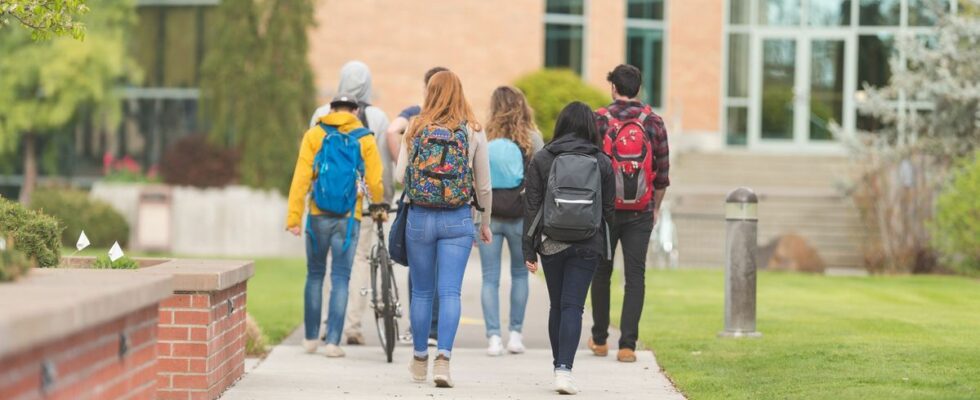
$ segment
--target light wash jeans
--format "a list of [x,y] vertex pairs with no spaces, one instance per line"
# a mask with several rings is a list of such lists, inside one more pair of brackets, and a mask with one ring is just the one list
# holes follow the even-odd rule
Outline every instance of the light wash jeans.
[[502,264],[502,250],[504,239],[507,241],[510,258],[510,269],[511,279],[509,331],[521,332],[528,298],[528,272],[524,264],[522,248],[523,220],[519,218],[515,219],[507,219],[493,218],[490,227],[494,237],[490,244],[478,243],[482,269],[482,287],[481,300],[486,329],[486,334],[488,338],[494,335],[501,336],[499,304],[499,292]]
[[[306,340],[314,340],[318,337],[323,303],[323,287],[327,256],[331,254],[330,292],[327,310],[327,329],[325,342],[331,344],[339,344],[342,334],[349,292],[348,288],[354,255],[357,247],[358,235],[352,235],[345,251],[344,246],[349,219],[310,215],[306,231],[307,276],[304,294],[304,314],[305,336]],[[359,222],[355,221],[352,228],[359,231]]]
[[463,277],[475,236],[475,230],[469,205],[454,209],[440,209],[411,206],[408,214],[406,237],[410,277],[412,281],[410,315],[415,355],[421,357],[427,356],[427,344],[432,316],[434,297],[438,294],[439,308],[437,349],[440,354],[450,357],[461,314],[460,296]]

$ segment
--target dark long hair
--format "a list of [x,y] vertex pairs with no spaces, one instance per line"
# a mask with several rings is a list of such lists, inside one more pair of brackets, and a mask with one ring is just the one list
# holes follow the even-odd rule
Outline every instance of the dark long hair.
[[566,106],[560,113],[556,122],[552,141],[567,135],[572,135],[586,140],[601,147],[602,145],[601,136],[598,131],[594,113],[588,105],[578,101],[574,101]]

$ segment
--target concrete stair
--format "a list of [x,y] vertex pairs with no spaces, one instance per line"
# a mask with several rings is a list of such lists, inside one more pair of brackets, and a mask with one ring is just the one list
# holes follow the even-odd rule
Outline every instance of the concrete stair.
[[760,197],[759,214],[759,246],[782,234],[795,233],[804,237],[816,250],[830,268],[862,268],[863,258],[861,248],[865,235],[857,210],[850,199],[846,198],[835,187],[846,177],[848,162],[844,156],[808,155],[783,155],[743,152],[720,152],[716,153],[686,153],[678,155],[672,164],[670,188],[667,195],[678,231],[678,245],[680,256],[680,265],[692,267],[716,267],[724,265],[725,224],[724,217],[724,201],[728,192],[739,186],[751,187]]

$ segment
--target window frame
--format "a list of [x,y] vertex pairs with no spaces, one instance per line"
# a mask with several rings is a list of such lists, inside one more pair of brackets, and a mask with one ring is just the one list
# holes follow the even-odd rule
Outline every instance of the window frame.
[[555,25],[576,26],[581,27],[582,31],[581,58],[580,62],[581,66],[581,71],[578,75],[584,80],[588,76],[589,68],[588,56],[590,48],[588,37],[589,37],[589,26],[588,19],[591,9],[591,0],[583,0],[583,15],[550,13],[547,12],[547,0],[545,0],[542,5],[545,11],[543,19],[544,27],[543,38],[543,56],[542,63],[544,68],[548,68],[547,63],[548,44],[547,35],[548,25]]
[[[662,104],[654,105],[649,103],[649,98],[644,99],[658,114],[662,114],[666,108],[669,85],[668,74],[669,63],[667,63],[669,42],[669,33],[667,22],[670,17],[670,1],[663,0],[663,18],[660,20],[649,19],[629,18],[628,12],[629,0],[623,0],[625,5],[624,12],[625,23],[624,32],[624,62],[629,60],[626,59],[629,53],[628,45],[630,29],[646,30],[653,31],[659,30],[661,34],[660,81],[659,97]],[[647,76],[646,71],[640,69],[644,76]],[[647,97],[651,97],[650,92]]]
[[[909,0],[900,0],[900,25],[886,26],[860,25],[860,0],[850,0],[850,24],[835,26],[813,26],[809,20],[809,12],[810,0],[800,0],[800,23],[792,26],[776,26],[760,24],[758,20],[759,7],[764,0],[749,0],[748,23],[732,24],[732,3],[738,0],[725,0],[723,12],[721,79],[720,95],[721,101],[719,106],[721,143],[723,148],[743,148],[751,150],[761,150],[753,147],[751,143],[740,145],[729,144],[727,111],[733,108],[748,108],[750,115],[749,127],[746,136],[751,137],[753,128],[752,111],[758,101],[752,91],[752,87],[759,83],[753,78],[759,67],[753,60],[759,56],[755,43],[760,35],[774,34],[791,36],[799,40],[811,40],[815,37],[832,32],[843,34],[853,41],[845,66],[845,79],[853,79],[855,83],[854,92],[844,93],[851,98],[850,105],[844,108],[844,133],[851,136],[857,132],[858,118],[862,115],[858,110],[858,103],[862,87],[858,77],[859,38],[868,35],[889,34],[897,40],[918,35],[934,33],[935,29],[931,26],[909,25]],[[734,97],[729,95],[729,70],[731,39],[730,34],[745,34],[749,39],[750,45],[748,51],[750,60],[747,80],[751,90],[747,97]],[[905,108],[910,105],[916,109],[930,109],[931,107],[920,101],[914,102],[907,100],[905,94],[900,94],[898,99],[893,102],[896,107]],[[820,151],[821,146],[809,141],[804,151]],[[955,14],[958,10],[958,1],[949,1],[949,12]],[[900,61],[904,64],[904,53],[899,52]],[[837,140],[837,144],[835,151],[844,149]]]

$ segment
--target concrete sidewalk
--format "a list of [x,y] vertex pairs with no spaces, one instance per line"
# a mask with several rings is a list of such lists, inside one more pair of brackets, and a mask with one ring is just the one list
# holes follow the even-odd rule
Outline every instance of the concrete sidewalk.
[[[549,398],[556,395],[552,388],[552,358],[547,333],[547,323],[549,303],[542,272],[530,278],[530,294],[522,333],[528,350],[525,354],[490,357],[485,354],[486,342],[480,299],[481,287],[481,272],[477,249],[473,250],[464,279],[462,294],[462,316],[453,352],[452,372],[456,387],[451,389],[438,389],[430,382],[419,384],[411,382],[407,368],[411,353],[411,346],[403,345],[396,347],[393,364],[386,363],[378,341],[373,315],[364,314],[364,334],[369,343],[364,346],[343,346],[348,356],[338,359],[329,359],[321,354],[304,354],[300,346],[301,333],[297,331],[281,344],[225,394],[221,399],[316,399],[342,397],[354,399],[423,398],[485,399],[490,398],[519,399]],[[583,317],[583,332],[574,367],[575,376],[585,399],[684,399],[661,372],[652,352],[640,350],[636,364],[619,363],[615,359],[615,348],[604,358],[595,357],[585,347],[592,323],[590,312],[587,307]],[[509,311],[509,271],[505,268],[502,275],[500,304],[505,343]],[[396,267],[404,314],[408,313],[405,279],[406,268]],[[610,343],[616,344],[620,332],[611,332]],[[400,321],[401,331],[408,326],[407,318]]]

